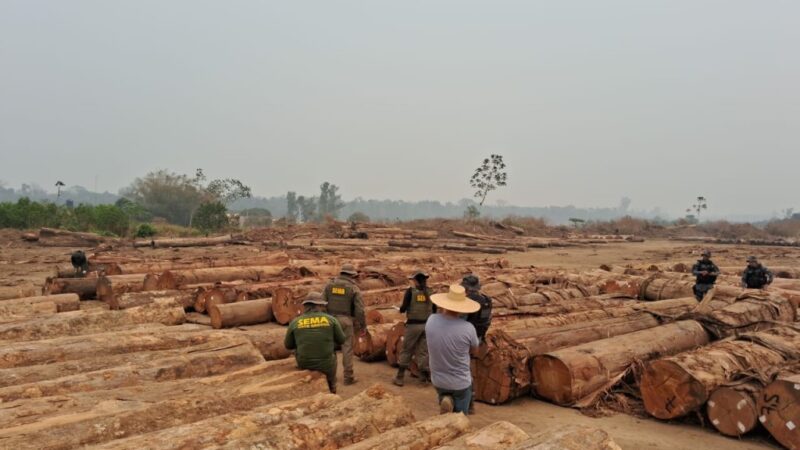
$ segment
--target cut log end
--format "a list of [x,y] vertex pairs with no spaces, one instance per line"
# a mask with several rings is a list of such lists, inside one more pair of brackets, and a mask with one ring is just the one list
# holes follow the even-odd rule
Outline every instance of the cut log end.
[[758,400],[759,420],[775,439],[788,449],[800,449],[800,374],[789,377],[778,379],[767,386]]
[[710,397],[707,406],[708,417],[715,429],[724,435],[738,437],[751,431],[757,425],[758,413],[755,402],[749,392],[729,387],[722,387],[715,390]]
[[705,402],[709,395],[702,383],[695,379],[679,365],[670,360],[656,360],[646,366],[640,385],[640,388],[646,411],[655,417],[661,419],[670,419],[682,416],[702,406]]
[[548,355],[543,355],[535,358],[533,368],[533,372],[536,385],[536,392],[541,396],[557,404],[569,404],[575,401],[571,386],[572,386],[572,377],[570,369],[563,362],[558,359]]

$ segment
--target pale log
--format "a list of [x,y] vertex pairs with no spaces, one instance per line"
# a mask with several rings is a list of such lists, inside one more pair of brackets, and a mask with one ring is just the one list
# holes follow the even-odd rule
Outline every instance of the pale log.
[[250,325],[269,322],[273,320],[272,303],[271,299],[258,299],[226,304],[218,304],[210,306],[208,312],[211,319],[211,326],[216,329],[225,328],[230,328],[243,325]]
[[250,266],[206,268],[182,270],[166,270],[160,276],[158,282],[158,290],[175,289],[183,286],[201,283],[211,283],[242,280],[254,282],[274,280],[279,277],[284,278],[289,278],[297,271],[293,268],[280,265],[266,266]]
[[464,435],[437,448],[437,450],[498,450],[507,449],[519,444],[531,438],[530,436],[518,427],[510,422],[500,421],[486,426],[474,432]]
[[348,447],[348,450],[390,450],[413,449],[431,449],[449,442],[468,432],[470,428],[470,423],[467,417],[459,413],[452,413],[444,415],[439,415],[401,427],[392,429],[372,438],[364,440]]
[[544,431],[513,447],[512,450],[622,450],[605,431],[597,428],[572,425],[568,425],[557,429]]
[[153,303],[158,299],[170,299],[176,304],[184,308],[188,308],[194,305],[198,295],[196,289],[186,289],[182,290],[169,290],[153,291],[133,292],[125,293],[111,297],[107,303],[111,309],[127,309],[138,306],[141,306]]
[[386,348],[386,357],[387,361],[391,366],[396,367],[398,363],[398,359],[401,351],[404,338],[405,326],[405,322],[396,322],[390,329],[387,335]]
[[170,238],[134,241],[134,247],[168,248],[173,247],[193,247],[212,246],[233,243],[235,242],[233,235],[224,235],[226,236],[212,237],[184,238]]
[[219,267],[254,266],[275,265],[285,265],[289,263],[289,257],[285,252],[261,254],[255,256],[243,257],[227,257],[209,258],[193,261],[164,261],[142,262],[131,262],[111,264],[105,272],[108,274],[160,273],[169,270],[184,270]]
[[80,309],[80,299],[78,295],[73,293],[67,294],[60,294],[40,296],[25,297],[8,300],[0,302],[0,311],[6,310],[10,312],[21,308],[30,307],[38,303],[54,303],[58,312],[63,312],[74,311]]
[[4,300],[41,295],[42,293],[41,288],[30,285],[19,285],[21,286],[0,287],[0,300]]

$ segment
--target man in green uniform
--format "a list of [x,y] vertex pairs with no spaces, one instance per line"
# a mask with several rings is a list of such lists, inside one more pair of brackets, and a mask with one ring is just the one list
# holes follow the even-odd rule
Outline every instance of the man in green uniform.
[[342,345],[345,341],[345,335],[339,322],[332,316],[324,312],[326,303],[319,293],[310,293],[304,302],[305,313],[297,317],[290,323],[285,338],[285,347],[290,350],[295,350],[295,356],[298,368],[317,371],[325,373],[331,394],[336,392],[336,381],[337,361],[335,353],[335,345]]
[[411,361],[412,354],[415,355],[417,364],[420,370],[420,380],[423,384],[429,382],[429,370],[427,344],[425,333],[425,325],[429,316],[437,311],[430,298],[431,292],[427,285],[428,274],[422,271],[418,271],[408,278],[414,281],[414,286],[407,289],[399,312],[407,314],[402,348],[398,360],[399,369],[393,381],[396,386],[404,386],[404,375]]
[[359,274],[351,264],[344,264],[340,271],[340,275],[331,280],[325,287],[322,296],[327,303],[327,312],[335,317],[341,325],[346,340],[342,345],[342,356],[344,385],[350,385],[356,382],[353,370],[353,354],[354,326],[362,335],[366,333],[365,313],[363,302],[360,291],[355,282],[355,277]]

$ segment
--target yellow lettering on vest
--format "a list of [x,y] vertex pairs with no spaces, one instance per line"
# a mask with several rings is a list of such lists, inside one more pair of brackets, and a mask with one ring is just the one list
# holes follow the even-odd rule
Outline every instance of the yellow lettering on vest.
[[345,295],[346,291],[345,288],[337,287],[332,287],[331,289],[331,293],[335,295]]
[[330,327],[330,322],[327,317],[313,317],[303,318],[297,321],[297,329],[319,328]]
[[418,294],[416,297],[416,301],[421,302],[425,302],[426,300],[426,298],[424,294]]

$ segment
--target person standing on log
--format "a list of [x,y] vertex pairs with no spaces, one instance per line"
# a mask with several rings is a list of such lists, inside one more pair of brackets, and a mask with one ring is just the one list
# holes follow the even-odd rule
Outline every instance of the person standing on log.
[[436,307],[430,299],[431,292],[427,285],[428,274],[422,271],[418,271],[408,278],[414,281],[414,285],[406,290],[400,312],[407,314],[407,317],[403,339],[403,346],[398,359],[399,370],[392,382],[398,386],[403,386],[405,372],[408,368],[411,361],[412,354],[414,354],[420,371],[420,382],[425,385],[429,380],[429,371],[427,343],[425,332],[425,325],[430,315],[436,312]]
[[711,252],[705,249],[702,253],[702,258],[695,263],[692,269],[692,273],[696,278],[696,282],[693,288],[694,295],[698,301],[702,300],[706,293],[713,287],[720,272],[719,268],[710,260]]
[[89,269],[88,260],[85,254],[82,250],[78,250],[71,254],[71,263],[77,275],[83,277],[88,273]]
[[340,270],[340,275],[331,280],[325,287],[322,295],[327,304],[327,312],[335,317],[341,325],[345,335],[345,341],[342,345],[343,375],[345,385],[350,385],[356,383],[353,368],[353,353],[354,329],[358,329],[362,336],[366,334],[366,322],[363,302],[360,290],[355,282],[355,278],[358,274],[353,265],[344,263]]
[[290,323],[286,334],[284,344],[287,349],[295,351],[295,356],[298,368],[322,372],[326,376],[330,392],[336,394],[336,384],[337,360],[335,352],[335,345],[342,345],[345,341],[345,334],[340,324],[336,318],[324,312],[324,308],[327,304],[319,293],[310,293],[303,302],[305,313],[297,317]]
[[[461,284],[466,290],[467,297],[480,304],[480,308],[477,312],[467,315],[466,320],[474,326],[480,343],[484,344],[486,334],[491,325],[492,317],[492,302],[491,298],[480,292],[481,287],[479,278],[475,274],[471,274],[464,277]],[[469,408],[469,413],[474,415],[474,397],[471,397]]]
[[478,349],[479,341],[474,326],[462,319],[460,315],[474,313],[480,309],[480,305],[467,297],[464,287],[458,284],[450,285],[448,293],[431,295],[431,301],[438,307],[437,312],[429,317],[425,327],[429,356],[432,383],[436,389],[441,413],[460,412],[468,416],[473,384],[470,368],[470,351]]
[[761,264],[755,256],[749,256],[747,259],[747,266],[744,271],[742,277],[742,287],[750,289],[762,289],[772,283],[774,277],[771,271]]

